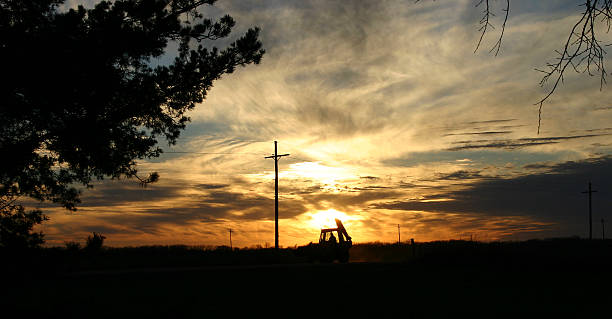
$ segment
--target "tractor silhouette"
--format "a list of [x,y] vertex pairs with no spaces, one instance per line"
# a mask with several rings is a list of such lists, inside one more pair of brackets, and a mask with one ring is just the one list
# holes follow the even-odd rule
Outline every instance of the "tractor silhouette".
[[[318,244],[312,243],[305,246],[298,247],[297,252],[299,256],[307,257],[309,261],[330,262],[337,260],[342,263],[348,262],[349,258],[349,250],[352,246],[352,239],[348,234],[342,223],[339,219],[334,219],[338,228],[333,228],[321,229],[321,231]],[[333,236],[335,232],[338,236]]]

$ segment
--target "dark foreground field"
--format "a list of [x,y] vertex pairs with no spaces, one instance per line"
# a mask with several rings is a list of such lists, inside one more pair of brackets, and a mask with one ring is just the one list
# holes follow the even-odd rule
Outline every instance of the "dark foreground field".
[[[173,257],[151,267],[140,267],[132,259],[107,254],[104,258],[115,263],[123,259],[131,265],[103,264],[99,267],[82,261],[103,258],[85,254],[64,259],[56,257],[38,260],[42,264],[27,271],[4,271],[2,306],[5,314],[15,310],[23,316],[43,317],[116,318],[132,317],[136,318],[159,317],[174,318],[277,317],[290,318],[312,316],[325,318],[340,315],[344,317],[444,317],[541,317],[610,318],[612,314],[611,242],[572,240],[484,244],[465,242],[444,242],[420,244],[415,247],[377,244],[359,245],[352,248],[349,264],[305,263],[286,249],[277,260],[270,251],[250,252],[248,259],[238,251],[227,251],[214,257],[224,262],[215,263],[210,259],[200,266],[193,259]],[[59,263],[69,261],[73,264],[80,260],[80,266],[73,269]],[[171,259],[181,261],[174,267]],[[43,264],[55,262],[55,268]],[[264,262],[257,262],[258,253]]]

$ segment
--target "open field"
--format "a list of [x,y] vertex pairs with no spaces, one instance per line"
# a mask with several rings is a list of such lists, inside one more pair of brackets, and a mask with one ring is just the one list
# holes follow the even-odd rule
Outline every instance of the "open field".
[[30,315],[61,315],[65,317],[183,317],[207,318],[264,315],[269,317],[328,316],[328,311],[368,317],[394,313],[419,317],[446,317],[452,314],[468,314],[473,317],[564,316],[587,318],[608,318],[612,310],[612,281],[609,242],[590,243],[579,240],[562,240],[499,244],[494,245],[465,242],[426,243],[418,245],[417,256],[399,260],[399,255],[410,252],[412,247],[383,244],[357,245],[351,251],[351,261],[347,264],[305,263],[286,254],[285,259],[269,260],[276,263],[236,262],[229,264],[179,265],[173,266],[169,263],[155,267],[103,267],[54,271],[39,268],[35,277],[28,272],[17,273],[9,278],[8,295],[2,298],[3,308],[9,307]]

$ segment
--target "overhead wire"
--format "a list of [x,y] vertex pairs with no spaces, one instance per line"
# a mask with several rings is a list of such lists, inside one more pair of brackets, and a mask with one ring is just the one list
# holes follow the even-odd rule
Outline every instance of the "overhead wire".
[[238,152],[234,153],[230,152],[201,152],[181,151],[163,151],[162,154],[201,154],[206,155],[210,154],[215,155],[253,155],[264,156],[268,154],[258,153],[254,153]]
[[[192,154],[213,155],[252,155],[263,156],[267,156],[270,154],[263,153],[259,153],[237,152],[236,153],[230,152],[201,152],[181,151],[163,151],[162,154]],[[303,158],[294,156],[292,154],[291,158],[294,159],[303,161],[307,162],[311,162],[313,160],[308,160]]]

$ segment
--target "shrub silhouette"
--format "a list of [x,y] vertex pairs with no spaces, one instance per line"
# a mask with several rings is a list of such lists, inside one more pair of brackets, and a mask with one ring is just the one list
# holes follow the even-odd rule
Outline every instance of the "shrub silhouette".
[[67,251],[74,252],[79,251],[81,248],[81,246],[79,242],[71,241],[67,241],[65,242],[64,242]]
[[99,233],[93,232],[93,236],[88,236],[86,243],[85,250],[90,251],[100,251],[102,248],[104,240],[106,237]]

